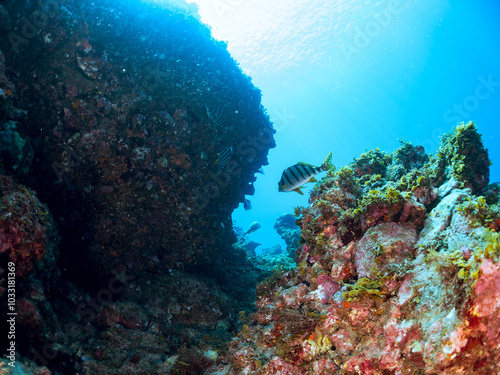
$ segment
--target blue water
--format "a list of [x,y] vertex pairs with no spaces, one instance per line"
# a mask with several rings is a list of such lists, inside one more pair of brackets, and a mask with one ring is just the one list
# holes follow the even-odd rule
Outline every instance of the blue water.
[[500,152],[497,146],[500,130],[500,1],[445,1],[441,0],[395,1],[364,1],[224,0],[218,1],[198,0],[203,21],[210,23],[215,37],[227,41],[229,51],[263,94],[263,102],[277,130],[276,139],[277,147],[269,152],[269,164],[255,182],[256,194],[251,199],[253,210],[245,211],[242,207],[234,212],[233,219],[246,230],[253,221],[259,221],[263,227],[249,237],[267,247],[282,242],[272,227],[276,217],[285,212],[293,212],[294,206],[308,206],[308,188],[303,197],[296,193],[279,193],[276,186],[285,167],[301,161],[319,165],[331,150],[335,166],[343,166],[364,151],[378,147],[389,153],[398,147],[398,137],[423,145],[428,152],[434,152],[439,144],[441,135],[452,129],[456,122],[474,120],[492,159],[491,182],[500,181]]

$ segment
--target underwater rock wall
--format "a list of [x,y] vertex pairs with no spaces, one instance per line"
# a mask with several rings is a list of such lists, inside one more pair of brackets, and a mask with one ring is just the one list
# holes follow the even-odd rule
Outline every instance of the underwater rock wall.
[[[26,373],[89,374],[200,373],[214,362],[236,327],[239,310],[253,309],[255,284],[264,274],[246,259],[244,252],[230,247],[235,240],[230,215],[246,195],[253,195],[254,173],[267,163],[267,152],[274,145],[272,125],[261,104],[261,94],[230,56],[224,43],[213,40],[208,28],[200,22],[196,10],[181,1],[162,7],[139,1],[98,1],[49,0],[45,1],[7,0],[0,5],[0,257],[0,282],[6,283],[7,269],[3,269],[4,260],[16,262],[17,362]],[[219,163],[221,150],[231,157]],[[1,340],[0,350],[4,353],[8,344]]]
[[[260,92],[242,72],[226,50],[224,43],[213,40],[208,29],[188,6],[176,9],[137,2],[111,2],[49,1],[45,2],[11,1],[2,7],[4,35],[0,45],[5,57],[5,73],[13,83],[6,94],[27,114],[17,125],[28,137],[36,155],[29,176],[23,181],[35,188],[59,220],[63,247],[72,249],[61,253],[61,260],[70,274],[84,278],[95,269],[100,276],[117,269],[163,271],[173,268],[181,269],[214,259],[221,248],[229,248],[234,239],[230,214],[246,195],[253,194],[254,172],[267,163],[267,150],[274,146],[272,126],[260,103]],[[218,154],[223,147],[233,147],[232,159],[221,170],[217,164]],[[92,263],[91,268],[84,271],[74,264]]]
[[[215,366],[211,373],[258,374],[460,374],[491,374],[500,372],[500,210],[497,198],[488,187],[489,159],[473,123],[459,125],[445,137],[436,155],[426,155],[422,147],[403,142],[400,148],[391,155],[376,149],[365,153],[344,168],[330,171],[312,190],[309,208],[296,208],[304,242],[297,252],[298,268],[277,274],[260,284],[257,291],[257,312],[251,316],[231,344],[229,354],[223,359],[231,364]],[[488,190],[489,201],[480,194]]]

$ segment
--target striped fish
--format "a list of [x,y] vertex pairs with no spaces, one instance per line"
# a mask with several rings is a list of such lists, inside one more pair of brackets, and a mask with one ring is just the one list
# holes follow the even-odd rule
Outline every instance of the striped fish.
[[302,195],[304,193],[300,190],[306,182],[316,182],[315,175],[323,171],[325,171],[333,167],[331,163],[332,153],[330,152],[322,165],[318,167],[306,163],[300,162],[290,167],[286,168],[283,172],[277,189],[281,192],[286,192],[295,191]]
[[219,127],[225,128],[228,122],[225,109],[222,107],[205,105],[206,111],[208,117],[210,122]]
[[230,160],[233,154],[233,147],[231,146],[223,146],[218,154],[217,160],[213,163],[215,164],[213,165],[218,164],[219,168],[221,171],[224,167]]

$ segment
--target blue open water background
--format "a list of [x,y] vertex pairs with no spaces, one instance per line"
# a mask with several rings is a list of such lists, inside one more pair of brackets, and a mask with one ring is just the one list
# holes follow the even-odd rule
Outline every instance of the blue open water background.
[[296,205],[308,206],[308,194],[301,196],[295,193],[279,193],[276,186],[285,167],[301,161],[319,165],[331,150],[335,166],[346,165],[365,150],[376,148],[392,153],[398,146],[399,137],[423,145],[428,152],[434,152],[439,144],[441,135],[451,130],[457,122],[473,120],[482,134],[492,162],[491,182],[500,181],[500,153],[498,146],[500,129],[500,1],[473,1],[421,0],[401,1],[253,0],[212,1],[198,0],[203,21],[211,24],[214,37],[228,42],[228,49],[244,71],[262,91],[264,104],[277,130],[276,139],[277,147],[269,152],[269,164],[255,182],[256,193],[251,199],[253,210],[238,208],[232,218],[245,229],[256,219],[263,227],[249,237],[267,247],[282,242],[272,227],[276,217],[285,212],[291,213]]

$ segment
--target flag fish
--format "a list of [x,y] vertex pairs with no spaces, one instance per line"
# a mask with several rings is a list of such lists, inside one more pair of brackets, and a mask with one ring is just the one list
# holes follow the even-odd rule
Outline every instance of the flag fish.
[[331,163],[332,154],[330,152],[322,165],[318,167],[306,163],[300,162],[290,167],[286,168],[283,172],[277,189],[281,192],[286,192],[295,191],[303,196],[301,189],[306,182],[316,182],[315,175],[323,171],[325,171],[333,167]]
[[225,109],[222,107],[205,105],[207,115],[210,121],[210,122],[219,127],[225,128],[228,122]]
[[219,168],[221,171],[224,167],[230,160],[233,154],[233,147],[231,146],[225,146],[220,149],[217,159],[214,163],[215,164],[213,165],[218,164]]

